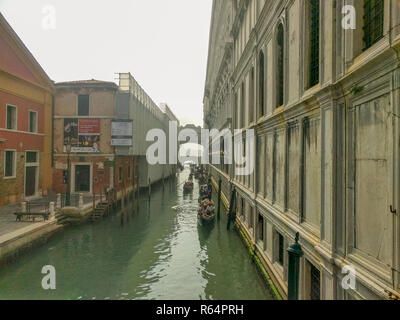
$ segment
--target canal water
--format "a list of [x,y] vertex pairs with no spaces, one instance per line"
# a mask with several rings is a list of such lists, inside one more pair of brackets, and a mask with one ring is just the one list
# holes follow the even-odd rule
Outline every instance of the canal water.
[[[153,188],[150,203],[146,195],[141,195],[139,212],[129,209],[125,215],[119,212],[97,223],[68,228],[55,236],[46,244],[37,248],[22,256],[16,262],[0,268],[0,299],[81,299],[85,300],[102,299],[170,299],[174,300],[203,299],[219,300],[223,299],[242,300],[252,299],[261,300],[272,299],[269,291],[250,258],[247,250],[235,230],[227,231],[225,212],[221,213],[221,220],[210,227],[197,226],[198,192],[199,186],[196,180],[193,194],[183,195],[182,184],[190,173],[186,168],[177,178],[165,184],[164,192],[162,185]],[[45,275],[41,273],[42,267],[48,265],[54,266],[56,273],[56,290],[44,290],[41,285],[42,279]],[[177,205],[177,210],[171,209]]]

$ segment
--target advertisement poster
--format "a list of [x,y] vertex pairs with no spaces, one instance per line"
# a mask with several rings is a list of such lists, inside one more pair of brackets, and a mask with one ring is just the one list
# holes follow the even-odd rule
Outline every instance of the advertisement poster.
[[100,152],[100,119],[64,119],[64,153],[66,150],[66,146],[70,141],[71,145],[71,153],[96,153]]

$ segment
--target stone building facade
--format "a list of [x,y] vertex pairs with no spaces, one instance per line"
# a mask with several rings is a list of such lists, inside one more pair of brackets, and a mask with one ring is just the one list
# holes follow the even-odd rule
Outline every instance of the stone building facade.
[[55,98],[54,127],[54,148],[55,152],[54,189],[55,193],[65,193],[67,186],[63,180],[65,172],[68,168],[67,163],[68,154],[66,146],[71,143],[70,159],[71,189],[72,194],[76,193],[91,194],[99,194],[111,189],[115,190],[119,199],[123,190],[129,192],[133,190],[136,182],[135,177],[136,162],[134,158],[127,155],[117,155],[112,144],[112,122],[118,119],[116,112],[116,104],[118,87],[115,83],[93,80],[74,81],[55,84],[56,91]]
[[[204,125],[210,128],[255,129],[254,174],[246,176],[235,175],[234,165],[225,164],[223,155],[221,164],[209,166],[215,183],[221,177],[223,184],[223,199],[226,204],[233,185],[237,192],[237,222],[253,246],[282,296],[287,297],[288,265],[287,247],[294,242],[295,235],[298,231],[304,253],[300,268],[300,299],[400,299],[400,163],[399,159],[400,73],[399,65],[400,41],[400,8],[397,1],[343,0],[215,0],[213,6],[207,74],[204,99]],[[356,287],[341,284],[348,273],[346,266],[355,271]],[[355,29],[348,27],[349,22],[355,21]]]

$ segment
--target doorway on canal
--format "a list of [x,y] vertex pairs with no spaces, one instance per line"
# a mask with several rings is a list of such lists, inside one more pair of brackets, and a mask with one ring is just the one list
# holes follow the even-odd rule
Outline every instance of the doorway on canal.
[[[125,213],[118,212],[98,223],[68,228],[55,236],[46,244],[20,257],[17,262],[0,268],[0,299],[152,299],[193,300],[268,300],[272,298],[268,288],[249,256],[246,248],[235,231],[226,231],[226,212],[222,209],[221,220],[208,227],[198,226],[197,218],[199,186],[196,181],[193,193],[184,194],[182,184],[188,177],[190,171],[186,169],[167,183],[153,187],[150,199],[147,194],[140,195],[139,210],[128,207]],[[41,273],[43,266],[54,266],[56,273],[56,290],[44,290],[41,285],[42,280],[45,275]]]

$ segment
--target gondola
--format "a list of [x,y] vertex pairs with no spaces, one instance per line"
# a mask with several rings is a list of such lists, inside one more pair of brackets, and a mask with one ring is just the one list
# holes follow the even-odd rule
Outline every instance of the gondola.
[[183,187],[183,191],[187,193],[192,192],[194,187],[193,182],[191,181],[186,181]]
[[207,199],[204,199],[200,204],[200,206],[198,210],[198,220],[200,225],[212,224],[215,220],[215,208],[214,204],[211,200]]
[[205,200],[208,199],[210,199],[209,194],[209,189],[207,184],[203,185],[200,186],[199,199],[199,203],[200,203]]
[[200,174],[199,177],[199,182],[200,184],[204,184],[207,183],[207,176],[204,174]]

